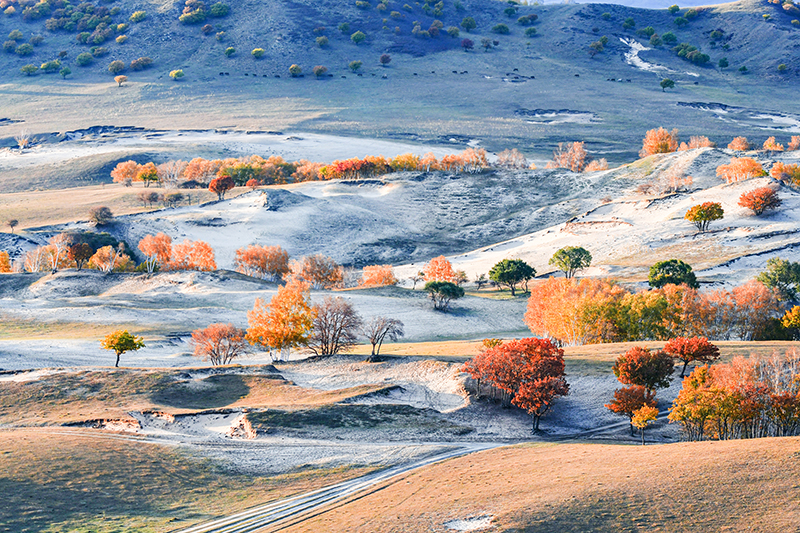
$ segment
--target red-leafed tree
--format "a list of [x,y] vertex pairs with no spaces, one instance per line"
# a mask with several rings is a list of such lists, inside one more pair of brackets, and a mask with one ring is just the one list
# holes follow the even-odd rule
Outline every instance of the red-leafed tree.
[[222,176],[224,177],[219,177],[212,180],[209,185],[209,191],[218,195],[218,200],[223,200],[226,192],[234,188],[235,184],[234,180],[229,176]]
[[668,341],[664,347],[664,351],[673,358],[684,363],[679,377],[683,378],[688,364],[694,362],[711,363],[717,360],[720,356],[718,347],[710,343],[706,337],[678,337]]
[[655,392],[647,391],[643,386],[637,385],[631,385],[614,391],[614,399],[604,406],[616,414],[624,415],[629,418],[631,435],[634,436],[634,427],[632,421],[635,412],[645,405],[652,407],[656,407],[657,402],[655,398]]
[[652,392],[659,388],[665,388],[669,386],[674,368],[673,358],[661,350],[652,353],[649,349],[640,347],[633,347],[626,353],[618,357],[613,367],[613,372],[620,382],[627,385],[639,385]]
[[778,195],[777,191],[769,187],[760,187],[742,194],[739,199],[738,205],[752,210],[757,217],[769,209],[777,209],[782,203]]
[[568,394],[569,386],[565,379],[563,351],[548,339],[527,338],[507,342],[484,351],[466,363],[462,369],[480,384],[481,381],[504,392],[504,401],[526,410],[533,418],[533,430],[538,432],[540,419],[549,409],[556,398]]
[[245,331],[236,327],[232,324],[214,323],[203,329],[199,329],[192,332],[192,338],[190,342],[194,348],[194,356],[210,361],[214,366],[228,364],[238,357],[245,355],[249,350],[249,345],[245,338]]

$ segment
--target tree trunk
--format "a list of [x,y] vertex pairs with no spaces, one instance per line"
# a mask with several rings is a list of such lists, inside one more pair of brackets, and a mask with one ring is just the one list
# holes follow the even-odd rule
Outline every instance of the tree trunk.
[[688,361],[684,361],[684,364],[681,373],[680,377],[683,378],[685,377],[685,371],[687,367],[688,363]]
[[632,418],[630,422],[629,421],[631,435],[632,437],[635,436],[635,432],[634,427],[632,423]]
[[116,360],[115,367],[117,367],[119,366],[120,356],[121,355],[120,353],[116,353]]
[[644,428],[643,428],[639,431],[641,431],[642,443],[643,447],[645,444],[645,439],[644,432]]

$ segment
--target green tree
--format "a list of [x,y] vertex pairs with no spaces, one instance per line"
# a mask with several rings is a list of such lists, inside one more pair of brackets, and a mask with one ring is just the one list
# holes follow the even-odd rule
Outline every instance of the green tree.
[[767,260],[767,270],[760,273],[755,279],[768,287],[776,289],[779,291],[782,300],[795,301],[800,287],[800,263],[789,261],[775,257]]
[[451,282],[437,281],[430,281],[425,284],[424,289],[429,295],[434,304],[434,309],[442,311],[447,311],[449,305],[452,300],[460,298],[464,296],[464,289]]
[[15,50],[15,52],[18,56],[23,57],[28,56],[34,53],[34,49],[32,45],[27,43],[25,43],[18,46]]
[[515,296],[516,286],[521,283],[526,283],[536,275],[535,269],[520,259],[504,259],[494,265],[489,272],[489,278],[499,284],[508,286],[511,291],[512,296]]
[[254,58],[257,59],[261,59],[265,54],[265,50],[262,48],[254,48],[251,53]]
[[71,69],[67,68],[69,67],[63,67],[59,72],[59,73],[62,77],[64,79],[72,73]]
[[26,75],[27,76],[31,76],[37,73],[39,69],[39,68],[34,65],[30,64],[20,67],[20,71]]
[[364,41],[366,38],[366,34],[361,31],[357,31],[351,35],[351,41],[353,42],[357,45]]
[[673,15],[674,15],[680,11],[680,9],[678,5],[671,5],[671,6],[667,8],[668,12]]
[[174,70],[169,73],[170,78],[171,78],[176,81],[177,81],[184,77],[185,75],[184,71],[180,69],[176,70]]
[[109,350],[113,350],[116,354],[116,360],[115,367],[118,367],[121,354],[131,351],[135,351],[145,347],[143,339],[130,334],[127,330],[117,330],[104,338],[102,342],[102,348]]
[[356,73],[362,66],[362,62],[357,60],[349,63],[348,66],[352,72]]
[[565,273],[566,278],[573,278],[577,271],[587,268],[591,265],[592,257],[590,252],[582,247],[571,246],[562,248],[556,252],[549,261],[549,264],[554,266]]
[[724,211],[720,203],[716,202],[703,202],[705,203],[694,206],[687,211],[684,218],[694,224],[700,232],[705,232],[712,221],[721,220],[724,215]]
[[510,28],[505,24],[501,23],[492,27],[492,32],[495,33],[504,35],[508,35],[510,32]]
[[46,73],[53,73],[57,72],[61,69],[62,65],[59,59],[48,61],[41,65],[40,69]]
[[299,66],[295,64],[294,64],[289,67],[290,76],[294,77],[298,77],[302,72],[302,68]]
[[464,17],[460,25],[463,28],[468,32],[469,32],[477,27],[477,24],[473,17]]
[[80,66],[87,66],[94,61],[94,57],[89,53],[84,52],[80,54],[76,57],[76,63]]
[[660,85],[662,89],[662,93],[663,91],[664,93],[667,88],[674,88],[676,83],[672,80],[668,78],[665,78],[661,80]]
[[124,70],[126,66],[124,62],[120,60],[115,60],[110,63],[108,68],[109,72],[116,75]]
[[729,62],[728,59],[723,57],[723,58],[720,59],[718,63],[718,67],[721,69],[727,68],[729,66]]
[[234,47],[227,47],[224,52],[224,53],[226,57],[230,57],[235,54],[236,50]]
[[695,289],[700,288],[691,266],[680,260],[674,259],[658,262],[650,268],[648,280],[651,287],[659,288],[669,284],[673,284],[677,285],[684,284]]

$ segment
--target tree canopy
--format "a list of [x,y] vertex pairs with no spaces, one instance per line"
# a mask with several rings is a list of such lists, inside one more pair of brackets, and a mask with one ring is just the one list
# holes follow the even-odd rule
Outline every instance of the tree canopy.
[[571,246],[562,248],[556,252],[550,260],[549,264],[554,266],[565,273],[565,278],[570,278],[574,277],[577,271],[587,268],[591,265],[592,257],[590,252],[582,247]]
[[501,285],[507,286],[511,291],[512,296],[515,296],[516,286],[521,283],[526,283],[536,275],[535,269],[520,259],[504,259],[494,265],[489,272],[490,279]]
[[659,288],[669,284],[679,285],[684,284],[694,289],[700,288],[691,266],[680,260],[674,259],[658,262],[650,268],[648,280],[650,285],[653,287]]

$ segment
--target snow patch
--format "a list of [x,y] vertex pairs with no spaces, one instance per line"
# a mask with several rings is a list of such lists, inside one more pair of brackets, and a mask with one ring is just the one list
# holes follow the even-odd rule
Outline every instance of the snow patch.
[[666,72],[670,70],[668,68],[650,63],[640,58],[638,54],[644,51],[651,50],[651,48],[646,47],[633,39],[620,38],[621,42],[629,47],[630,51],[625,54],[625,62],[638,69],[649,72]]
[[472,517],[461,519],[452,520],[444,523],[444,526],[451,530],[458,531],[475,531],[491,527],[491,522],[494,517],[490,515],[483,515],[485,516]]

